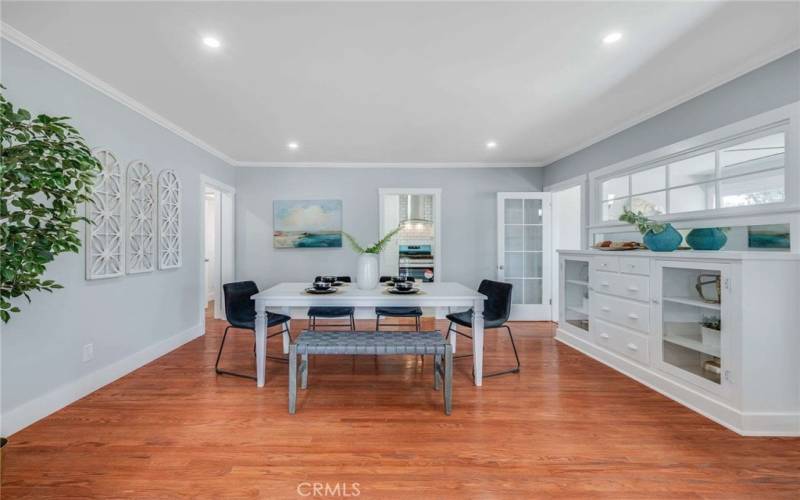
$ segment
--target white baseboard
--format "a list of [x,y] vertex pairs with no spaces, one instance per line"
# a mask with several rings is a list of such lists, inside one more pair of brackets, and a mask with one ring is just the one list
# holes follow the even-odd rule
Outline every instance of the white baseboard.
[[630,361],[559,328],[556,333],[556,340],[577,350],[696,412],[743,436],[800,436],[800,413],[746,413],[673,381],[649,369]]
[[9,436],[106,385],[122,377],[200,336],[204,333],[202,324],[192,327],[106,366],[85,375],[79,379],[56,388],[50,392],[10,410],[2,414],[0,434],[4,436]]

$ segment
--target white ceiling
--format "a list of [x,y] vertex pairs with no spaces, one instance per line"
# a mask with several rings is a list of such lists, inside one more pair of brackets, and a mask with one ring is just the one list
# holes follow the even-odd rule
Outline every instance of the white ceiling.
[[[328,163],[398,163],[545,164],[644,119],[786,53],[800,46],[800,3],[734,2],[554,2],[514,3],[236,2],[3,2],[2,19],[8,25],[150,109],[237,164]],[[607,46],[600,41],[611,30],[625,34],[621,42]],[[208,34],[221,39],[222,48],[213,51],[200,42]],[[499,146],[490,152],[484,145],[492,138]],[[295,152],[285,146],[293,139],[301,144]]]

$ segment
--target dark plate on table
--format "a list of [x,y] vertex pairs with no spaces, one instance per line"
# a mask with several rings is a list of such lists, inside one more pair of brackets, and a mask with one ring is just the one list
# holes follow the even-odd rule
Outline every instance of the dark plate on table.
[[417,288],[413,288],[409,290],[399,290],[395,288],[391,288],[387,290],[387,292],[393,294],[402,294],[400,295],[409,294],[415,294],[417,293],[421,290]]
[[337,287],[345,285],[347,283],[340,281],[338,281],[331,284],[332,286]]
[[307,288],[306,287],[305,292],[311,294],[329,294],[337,292],[335,288],[331,288],[323,290],[319,290],[314,288]]

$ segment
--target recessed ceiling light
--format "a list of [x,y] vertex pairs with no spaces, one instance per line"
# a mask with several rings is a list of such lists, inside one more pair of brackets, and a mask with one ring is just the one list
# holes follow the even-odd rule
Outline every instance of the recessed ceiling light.
[[295,141],[291,141],[287,143],[287,148],[291,150],[295,150],[299,149],[299,143]]
[[604,44],[612,44],[617,42],[622,39],[623,35],[619,32],[613,32],[608,34],[602,39],[602,40]]
[[489,149],[496,149],[497,147],[497,142],[492,140],[491,140],[486,143],[486,148]]
[[202,39],[203,43],[207,46],[213,48],[218,48],[222,45],[221,44],[220,40],[214,37],[208,36]]

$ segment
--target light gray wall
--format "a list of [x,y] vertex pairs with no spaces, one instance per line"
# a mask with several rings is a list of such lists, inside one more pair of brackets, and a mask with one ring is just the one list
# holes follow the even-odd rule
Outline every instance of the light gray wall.
[[800,100],[800,49],[785,56],[628,129],[544,167],[544,186],[574,177],[703,133],[790,103]]
[[[228,184],[234,184],[234,171],[228,165],[122,105],[7,41],[2,40],[2,80],[8,100],[33,112],[72,116],[74,124],[92,147],[108,147],[117,155],[124,167],[133,159],[145,159],[156,172],[169,167],[176,170],[183,184],[183,266],[178,269],[93,281],[85,281],[84,254],[61,254],[49,265],[46,277],[64,285],[65,289],[52,293],[33,293],[31,305],[20,300],[21,311],[2,330],[2,411],[4,415],[22,405],[172,336],[199,325],[200,268],[202,264],[200,240],[200,174],[204,173]],[[94,361],[82,363],[82,345],[94,342]]]
[[283,281],[308,281],[321,274],[355,275],[357,256],[347,245],[340,249],[272,249],[272,200],[289,199],[343,199],[343,228],[364,243],[376,241],[379,232],[378,203],[378,188],[441,188],[443,271],[440,275],[449,281],[457,281],[469,286],[476,286],[482,278],[495,278],[496,248],[496,192],[501,191],[541,191],[541,168],[450,168],[426,169],[300,168],[237,168],[236,237],[237,250],[236,271],[237,278],[255,280],[261,288]]

